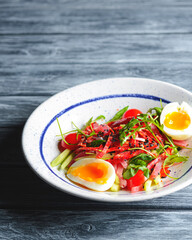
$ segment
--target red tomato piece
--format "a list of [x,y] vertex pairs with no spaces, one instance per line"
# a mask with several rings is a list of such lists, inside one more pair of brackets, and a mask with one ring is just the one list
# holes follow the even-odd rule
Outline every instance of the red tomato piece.
[[133,117],[131,118],[135,117],[135,118],[139,115],[143,113],[139,110],[137,109],[130,109],[128,110],[124,113],[122,118],[128,118]]
[[133,187],[130,189],[131,193],[134,193],[139,192],[143,190],[143,184],[141,184],[141,185]]
[[[170,174],[169,166],[165,166],[164,170],[163,167],[160,172],[160,176],[161,176],[161,178],[164,178],[167,177],[167,174]],[[168,173],[166,174],[166,173]]]
[[127,189],[131,191],[132,192],[134,192],[141,191],[143,187],[143,185],[146,179],[142,170],[139,169],[135,176],[134,176],[127,180]]
[[63,139],[61,143],[62,147],[63,147],[70,150],[73,150],[77,148],[77,145],[81,139],[81,135],[80,135],[76,133],[71,133],[67,135],[66,135],[64,139],[66,140],[64,142]]

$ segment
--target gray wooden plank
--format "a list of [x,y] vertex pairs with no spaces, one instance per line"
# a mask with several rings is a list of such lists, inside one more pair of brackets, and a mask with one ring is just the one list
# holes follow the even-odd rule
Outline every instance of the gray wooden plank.
[[95,1],[91,1],[85,0],[76,2],[75,5],[73,1],[55,1],[53,5],[51,1],[1,1],[0,16],[0,30],[1,34],[8,34],[37,33],[41,34],[48,33],[108,33],[171,33],[171,32],[186,33],[191,32],[192,10],[192,5],[190,1],[165,0],[158,2],[154,0],[152,1],[141,0],[133,1],[134,0],[128,1],[123,0],[117,1],[114,0],[110,1],[103,0]]
[[22,126],[18,127],[0,128],[0,147],[1,151],[0,166],[0,187],[1,191],[0,204],[0,208],[12,208],[29,209],[33,208],[40,209],[44,209],[85,210],[93,210],[96,205],[98,210],[113,210],[144,209],[174,209],[179,210],[192,209],[192,200],[191,195],[192,189],[192,185],[177,192],[161,198],[141,202],[118,204],[106,203],[90,201],[78,198],[62,192],[50,186],[39,178],[28,165],[24,158],[21,146],[21,140]]
[[41,97],[36,96],[30,97],[32,96],[26,97],[16,97],[12,96],[14,97],[0,97],[0,110],[1,108],[0,115],[0,126],[3,127],[8,127],[12,126],[19,127],[23,126],[26,120],[35,108],[48,98],[48,97],[41,96]]
[[42,64],[19,65],[15,63],[10,66],[10,70],[6,67],[0,67],[0,96],[43,96],[48,97],[61,91],[79,84],[92,81],[106,78],[131,77],[140,77],[156,79],[175,84],[188,90],[192,91],[191,79],[192,73],[191,63],[166,62],[162,63],[153,63],[152,61],[148,63],[132,63],[100,64],[57,64],[51,63],[46,65]]
[[94,63],[107,64],[152,63],[157,63],[159,64],[176,62],[181,63],[192,62],[191,56],[192,52],[192,34],[180,34],[168,35],[164,34],[158,35],[139,35],[119,34],[111,35],[78,34],[74,35],[70,34],[64,35],[37,35],[23,36],[1,36],[0,41],[0,53],[1,57],[0,62],[0,66],[9,74],[15,69],[15,65],[29,65],[33,64],[33,69],[40,64],[73,64],[77,63],[90,64]]
[[28,165],[22,152],[21,143],[21,135],[23,126],[16,126],[18,127],[0,128],[0,144],[1,154],[0,161],[0,187],[1,191],[0,198],[0,209],[5,208],[9,208],[29,209],[33,208],[38,209],[47,209],[80,210],[93,210],[97,205],[97,210],[114,210],[143,209],[167,209],[172,210],[174,209],[179,210],[192,209],[192,200],[191,195],[192,189],[192,185],[173,194],[160,198],[142,202],[118,204],[106,203],[90,201],[78,198],[62,192],[50,186],[39,178]]
[[[81,8],[90,9],[104,9],[102,8],[110,9],[127,8],[131,6],[129,5],[135,5],[142,4],[148,6],[156,4],[157,5],[162,6],[166,6],[170,7],[175,6],[179,7],[184,6],[190,6],[192,5],[191,1],[185,0],[163,0],[159,2],[155,0],[128,0],[130,1],[124,0],[118,0],[120,1],[112,0],[109,1],[105,0],[100,0],[96,1],[92,0],[80,0],[74,3],[73,1],[65,0],[56,0],[53,6],[52,6],[53,8],[55,4],[58,4],[58,6],[63,6],[63,5],[67,8],[77,9]],[[35,1],[37,0],[28,1],[22,0],[14,0],[16,1],[8,0],[1,0],[1,6],[5,8],[10,7],[14,7],[18,8],[23,6],[22,5],[28,6],[28,8],[31,7],[38,8],[42,6],[43,9],[52,5],[52,0]]]
[[[192,200],[191,195],[192,189],[192,185],[179,191],[169,195],[159,198],[143,201],[136,202],[118,203],[97,202],[73,196],[56,189],[48,184],[42,180],[28,167],[26,162],[23,166],[14,164],[10,165],[0,165],[0,187],[1,191],[0,204],[0,209],[54,209],[79,211],[92,210],[102,211],[105,210],[111,211],[115,211],[138,210],[163,210],[167,209],[167,211],[179,210],[182,211],[188,210],[192,210]],[[14,162],[18,161],[17,157]]]
[[141,37],[137,35],[118,35],[113,37],[109,36],[79,35],[74,36],[69,35],[65,36],[6,36],[0,38],[0,52],[1,56],[0,63],[0,95],[51,95],[59,91],[84,82],[110,77],[124,77],[128,76],[145,77],[157,79],[175,83],[187,89],[191,90],[191,86],[190,82],[191,76],[191,63],[192,35],[163,35],[159,36],[155,35],[149,35]]
[[28,239],[32,240],[41,239],[67,239],[71,240],[77,239],[81,240],[86,239],[98,240],[127,239],[131,240],[140,239],[145,239],[149,240],[158,239],[174,240],[181,239],[183,240],[192,238],[192,230],[190,224],[192,220],[192,215],[191,211],[181,212],[174,211],[169,213],[158,211],[150,212],[152,211],[127,211],[123,212],[121,211],[117,212],[103,211],[104,212],[90,211],[77,212],[69,211],[32,211],[0,210],[0,239]]
[[[2,0],[0,4],[0,115],[0,144],[1,148],[0,169],[0,239],[102,239],[163,239],[192,239],[192,233],[190,225],[192,219],[192,213],[191,186],[168,196],[143,202],[119,204],[112,204],[90,201],[74,197],[59,191],[43,182],[27,165],[22,154],[20,141],[23,125],[30,113],[42,102],[56,92],[81,83],[106,77],[133,76],[154,78],[177,84],[191,91],[191,61],[192,37],[191,33],[192,7],[192,2],[185,0],[163,0],[159,2],[152,0],[123,0],[97,1],[87,0],[77,1],[57,0],[53,2],[49,0],[40,1]],[[31,211],[22,209],[37,209]]]

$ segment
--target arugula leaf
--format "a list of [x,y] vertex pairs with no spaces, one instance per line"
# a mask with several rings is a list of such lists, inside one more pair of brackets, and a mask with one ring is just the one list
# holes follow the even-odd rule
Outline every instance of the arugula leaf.
[[155,108],[150,108],[147,112],[147,113],[151,113],[151,115],[153,111],[155,111],[155,115],[157,115],[159,117],[160,116],[163,109],[164,108],[157,107],[153,107]]
[[184,162],[188,160],[188,157],[177,155],[179,154],[174,154],[176,155],[171,155],[166,158],[164,162],[164,165],[171,165],[175,163]]
[[129,106],[127,106],[125,107],[116,113],[113,118],[108,121],[109,122],[115,121],[121,119],[123,115],[128,109]]
[[123,174],[123,178],[125,179],[129,179],[134,176],[136,175],[137,171],[136,169],[132,168],[128,168]]
[[154,157],[148,154],[142,153],[138,155],[132,158],[131,158],[129,162],[132,163],[136,164],[135,163],[136,161],[141,160],[146,163],[147,161],[147,163],[151,161],[153,158]]
[[177,153],[178,154],[170,155],[165,159],[165,160],[163,164],[163,169],[165,174],[170,178],[177,180],[178,178],[173,177],[168,174],[167,173],[165,169],[165,166],[168,165],[173,165],[174,163],[178,163],[187,161],[188,159],[189,158],[185,156],[181,156]]
[[142,170],[144,172],[144,176],[148,178],[149,178],[149,169],[145,166],[137,165],[133,164],[129,164],[127,169],[123,174],[123,178],[125,179],[129,179],[134,176],[135,176],[138,171],[138,170]]
[[169,147],[171,146],[167,145],[169,144],[165,145],[162,147],[158,147],[160,148],[156,149],[156,151],[158,155],[162,153]]
[[137,173],[139,169],[143,171],[145,177],[149,178],[149,174],[150,172],[148,168],[147,167],[148,162],[150,162],[153,158],[152,156],[144,153],[142,153],[136,156],[131,159],[130,158],[129,164],[126,171],[123,173],[123,177],[124,179],[128,179],[132,177]]
[[140,159],[137,159],[132,162],[130,162],[136,165],[145,166],[147,166],[147,162],[144,161]]
[[102,119],[105,120],[105,116],[103,115],[99,115],[94,121],[94,122]]
[[[162,101],[162,99],[160,99],[160,103],[161,107],[157,107],[151,108],[146,112],[152,114],[154,117],[154,115],[157,116],[157,119],[160,123],[160,116],[162,112],[163,108]],[[156,113],[153,113],[154,112]]]
[[94,140],[90,143],[87,144],[88,147],[98,147],[103,143],[107,141],[101,139],[99,140]]

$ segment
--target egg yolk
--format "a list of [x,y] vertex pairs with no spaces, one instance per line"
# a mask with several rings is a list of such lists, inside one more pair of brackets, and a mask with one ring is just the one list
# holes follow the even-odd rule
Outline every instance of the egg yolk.
[[80,178],[90,182],[94,182],[100,184],[104,184],[108,181],[107,180],[106,176],[108,171],[108,167],[106,164],[102,163],[98,163],[94,162],[89,164],[77,167],[73,167],[68,170],[68,175],[69,173],[73,175],[73,176],[77,176]]
[[177,111],[179,112],[174,112],[167,114],[164,121],[164,125],[169,128],[171,129],[178,130],[183,130],[185,129],[190,125],[191,121],[189,115],[184,111]]

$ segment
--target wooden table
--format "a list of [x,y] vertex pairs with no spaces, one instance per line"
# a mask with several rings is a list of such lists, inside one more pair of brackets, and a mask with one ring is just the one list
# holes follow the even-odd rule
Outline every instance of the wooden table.
[[99,79],[115,77],[145,77],[173,83],[192,92],[192,1],[188,0],[97,0],[68,0],[38,0],[34,1],[14,0],[0,0],[0,7],[0,157],[0,239],[28,239],[32,240],[41,239],[92,239],[96,240],[113,239],[146,240],[163,239],[192,239],[192,185],[171,195],[156,199],[140,202],[117,204],[89,201],[72,196],[55,189],[44,182],[29,168],[22,153],[21,144],[21,136],[24,123],[35,108],[46,99],[58,92],[81,83],[88,82]]

